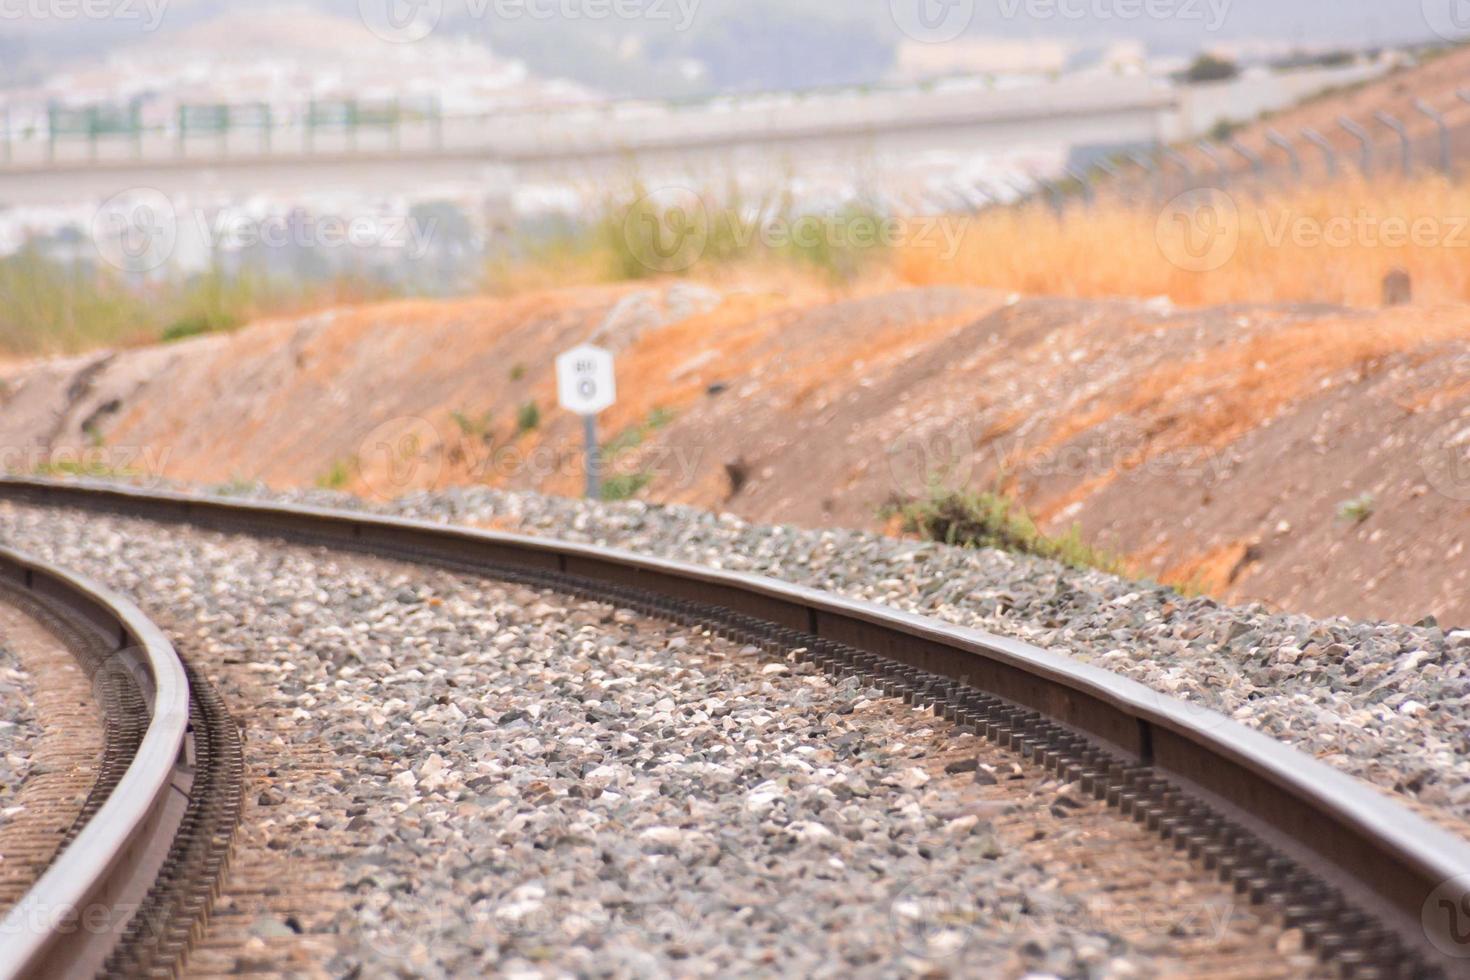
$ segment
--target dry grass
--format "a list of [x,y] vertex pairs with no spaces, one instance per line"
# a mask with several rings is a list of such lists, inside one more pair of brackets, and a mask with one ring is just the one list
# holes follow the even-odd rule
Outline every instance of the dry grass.
[[[1411,182],[1344,180],[1327,187],[1286,189],[1258,196],[1241,189],[1201,210],[1198,197],[1185,200],[1173,213],[1161,205],[1133,205],[1104,201],[1089,213],[1075,206],[1064,220],[1043,205],[996,211],[977,217],[952,261],[932,248],[902,248],[893,256],[898,277],[915,285],[964,284],[1036,294],[1091,298],[1167,296],[1180,305],[1273,302],[1318,302],[1373,307],[1381,302],[1383,276],[1398,266],[1411,274],[1416,302],[1455,303],[1470,301],[1470,185],[1426,176]],[[1220,246],[1229,259],[1206,271],[1183,250],[1185,234],[1193,235],[1196,255],[1212,240],[1211,220],[1221,229],[1239,228],[1235,249]]]

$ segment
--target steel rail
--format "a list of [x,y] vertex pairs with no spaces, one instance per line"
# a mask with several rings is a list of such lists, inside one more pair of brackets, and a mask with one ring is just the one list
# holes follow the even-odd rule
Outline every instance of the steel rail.
[[130,919],[131,908],[161,864],[183,813],[173,789],[185,751],[191,690],[184,666],[166,636],[128,600],[61,567],[0,547],[0,578],[65,610],[68,622],[83,625],[106,638],[112,652],[99,670],[121,672],[140,684],[150,720],[130,764],[100,807],[0,923],[0,978],[59,977],[96,974],[117,944]]
[[502,577],[519,575],[570,591],[602,595],[734,635],[770,639],[767,649],[796,650],[832,670],[876,676],[888,689],[1040,761],[1164,834],[1256,901],[1271,901],[1326,959],[1351,976],[1458,976],[1470,974],[1470,937],[1461,939],[1454,909],[1470,910],[1470,844],[1360,782],[1254,730],[1106,671],[1009,639],[755,575],[723,571],[606,548],[357,512],[140,490],[96,483],[3,479],[0,497],[48,507],[69,507],[334,547]]

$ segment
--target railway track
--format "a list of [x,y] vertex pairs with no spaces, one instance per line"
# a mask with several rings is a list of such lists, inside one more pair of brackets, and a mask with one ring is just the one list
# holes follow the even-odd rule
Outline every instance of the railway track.
[[[1345,976],[1361,977],[1466,976],[1470,953],[1465,917],[1470,911],[1470,847],[1368,788],[1268,738],[1112,675],[1018,643],[765,579],[719,572],[597,548],[351,513],[143,492],[100,486],[0,480],[0,497],[32,505],[67,507],[318,545],[436,566],[617,604],[658,619],[701,628],[779,657],[806,661],[832,674],[859,676],[1068,779],[1203,865],[1300,934],[1325,963]],[[7,948],[0,967],[19,973]]]
[[201,933],[228,854],[228,844],[239,810],[238,788],[242,769],[238,732],[218,696],[180,659],[164,635],[128,600],[67,571],[7,549],[0,549],[0,592],[51,631],[85,670],[103,717],[104,750],[93,784],[43,872],[0,922],[0,977],[169,974],[181,963],[190,943]]

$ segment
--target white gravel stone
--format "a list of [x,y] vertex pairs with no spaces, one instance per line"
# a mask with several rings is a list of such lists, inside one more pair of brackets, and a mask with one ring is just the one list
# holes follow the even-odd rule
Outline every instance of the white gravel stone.
[[[636,502],[604,504],[469,487],[414,495],[372,510],[446,523],[483,524],[760,574],[888,605],[1014,638],[1115,671],[1170,695],[1211,709],[1293,745],[1373,785],[1443,811],[1449,819],[1470,819],[1470,629],[1327,620],[1272,611],[1260,605],[1228,608],[1207,597],[1185,598],[1172,591],[1026,556],[987,550],[966,550],[860,532],[754,525],[730,515]],[[353,509],[370,506],[343,494],[315,491],[270,493],[257,487],[248,495]]]

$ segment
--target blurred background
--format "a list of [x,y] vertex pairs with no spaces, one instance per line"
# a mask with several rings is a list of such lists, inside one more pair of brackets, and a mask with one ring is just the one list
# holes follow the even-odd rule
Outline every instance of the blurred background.
[[[212,0],[6,0],[0,46],[0,253],[32,279],[96,262],[95,238],[138,234],[150,215],[167,224],[165,240],[148,246],[103,240],[115,267],[150,281],[203,276],[201,296],[163,304],[170,323],[101,322],[99,309],[47,338],[8,317],[4,333],[11,350],[40,350],[236,322],[247,309],[289,309],[329,296],[447,295],[480,289],[507,263],[573,244],[615,200],[673,187],[749,211],[761,206],[809,215],[856,209],[880,215],[969,213],[1048,191],[1042,184],[1135,154],[1213,136],[1326,90],[1355,87],[1432,55],[1448,43],[1414,3],[1365,0],[992,0],[887,0],[865,4],[823,0],[338,0],[244,6]],[[167,206],[147,208],[147,189],[166,197]],[[101,225],[96,209],[120,193]]]
[[1470,11],[1461,0],[344,0],[243,6],[216,0],[0,0],[0,440],[9,470],[302,486],[381,497],[462,484],[576,495],[580,423],[555,407],[551,359],[588,339],[615,352],[623,396],[606,417],[607,499],[685,503],[765,521],[872,528],[984,543],[997,527],[1032,550],[1226,597],[1414,621],[1427,611],[1469,613],[1465,529],[1470,490],[1470,192]]

